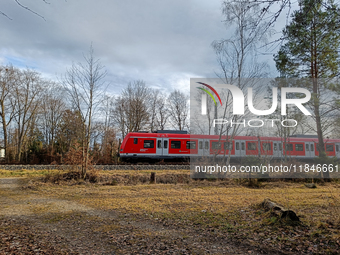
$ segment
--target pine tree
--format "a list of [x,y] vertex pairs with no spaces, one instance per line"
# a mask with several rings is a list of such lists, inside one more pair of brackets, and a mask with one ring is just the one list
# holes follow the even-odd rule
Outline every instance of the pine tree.
[[[340,27],[340,10],[333,0],[327,1],[327,3],[322,0],[302,0],[300,3],[300,9],[296,11],[292,14],[292,21],[284,28],[283,33],[285,44],[282,45],[277,55],[275,56],[276,66],[281,75],[285,77],[291,77],[310,78],[310,88],[312,92],[312,96],[310,103],[314,113],[319,144],[318,147],[320,156],[326,156],[325,150],[320,112],[320,102],[322,89],[339,89],[339,87],[333,85],[332,88],[324,82],[324,79],[330,79],[339,75],[339,65]],[[324,173],[324,177],[329,177],[329,173]]]

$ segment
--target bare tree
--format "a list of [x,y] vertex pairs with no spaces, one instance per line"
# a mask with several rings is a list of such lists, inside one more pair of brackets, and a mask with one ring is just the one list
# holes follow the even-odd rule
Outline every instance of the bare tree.
[[0,69],[0,114],[4,140],[5,158],[8,158],[7,152],[8,146],[8,126],[10,125],[16,114],[16,109],[17,101],[15,97],[13,97],[13,89],[18,86],[18,82],[20,77],[20,73],[18,69],[16,69],[9,65],[10,66],[1,66]]
[[151,132],[157,130],[164,130],[168,119],[169,115],[166,103],[166,96],[158,90],[155,89],[151,91],[149,105],[150,118],[149,123],[150,128],[149,128]]
[[[212,45],[216,53],[218,62],[221,69],[221,73],[217,75],[226,83],[235,85],[245,92],[249,86],[256,90],[255,95],[259,93],[259,87],[257,87],[258,78],[267,76],[265,70],[267,66],[265,63],[260,63],[257,61],[256,50],[257,45],[260,41],[265,40],[267,24],[261,21],[262,11],[258,3],[249,3],[249,1],[239,0],[234,1],[224,1],[222,5],[222,12],[225,19],[225,23],[228,28],[234,29],[230,34],[229,38],[212,42]],[[229,91],[223,94],[225,105],[223,111],[222,116],[217,116],[217,107],[215,107],[215,117],[232,119],[234,123],[239,121],[240,117],[229,112],[232,102],[232,97]],[[232,142],[233,138],[239,131],[240,125],[227,126],[223,125],[219,131],[215,128],[215,134],[223,135],[227,135],[227,143]],[[231,150],[230,149],[227,163],[229,163]]]
[[66,104],[64,100],[63,95],[64,89],[54,83],[50,83],[48,87],[44,94],[43,100],[42,101],[40,118],[41,128],[43,131],[45,138],[45,142],[50,148],[51,157],[54,151],[54,146],[56,139],[57,134],[59,125],[62,119],[64,113],[66,109]]
[[[24,9],[45,20],[45,18],[41,15],[35,11],[31,8],[25,5],[19,0],[13,0],[13,2],[14,2],[20,7]],[[0,15],[2,15],[11,20],[13,19],[10,17],[4,12],[0,10]],[[41,0],[43,3],[48,4],[49,4],[49,2],[45,0]]]
[[105,83],[104,79],[106,75],[106,72],[98,59],[94,59],[94,51],[91,45],[88,55],[84,56],[84,63],[73,64],[71,68],[67,72],[63,79],[63,83],[65,88],[68,93],[73,106],[81,115],[82,120],[84,124],[83,127],[83,142],[82,146],[83,154],[82,175],[85,179],[88,166],[89,155],[92,123],[93,116],[97,106],[99,105],[102,93],[106,88],[104,87]]
[[12,95],[16,99],[12,101],[16,104],[11,106],[16,110],[16,114],[14,118],[16,123],[17,139],[17,158],[20,162],[22,158],[22,150],[25,144],[25,138],[36,116],[38,108],[41,103],[42,99],[43,91],[46,85],[46,82],[42,80],[37,72],[27,69],[21,72],[19,83],[13,89]]
[[[105,94],[102,101],[101,100],[101,105],[100,110],[101,112],[104,116],[103,128],[104,134],[109,130],[112,125],[112,114],[114,110],[114,97],[107,94]],[[106,142],[107,141],[103,140],[103,144],[106,144]],[[103,135],[103,139],[105,139],[105,137],[107,136]]]
[[169,111],[170,119],[170,123],[173,127],[178,129],[179,130],[183,130],[188,127],[188,123],[189,105],[188,103],[189,97],[183,93],[178,90],[175,90],[169,95],[168,100]]
[[168,106],[166,100],[166,96],[162,93],[160,92],[158,95],[157,103],[156,104],[156,112],[155,127],[159,130],[163,130],[165,129],[168,122],[169,116],[169,111]]
[[118,97],[115,102],[114,120],[121,132],[123,137],[128,133],[142,130],[147,128],[149,121],[150,113],[149,115],[150,99],[150,89],[146,86],[144,81],[138,80],[128,84],[127,88],[123,90],[121,96]]
[[103,99],[101,103],[101,112],[103,115],[105,121],[98,123],[98,129],[100,134],[101,140],[101,146],[100,150],[101,156],[100,162],[111,163],[113,159],[115,151],[116,143],[116,129],[113,124],[114,124],[113,118],[115,98],[113,96],[106,94]]

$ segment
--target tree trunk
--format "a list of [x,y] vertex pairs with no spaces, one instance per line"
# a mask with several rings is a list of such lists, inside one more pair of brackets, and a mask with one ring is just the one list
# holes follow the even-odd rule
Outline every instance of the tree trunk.
[[[319,100],[317,96],[316,96],[318,92],[318,86],[319,88],[318,82],[316,78],[313,78],[313,92],[315,97],[314,100],[314,111],[316,122],[317,133],[318,139],[318,145],[319,157],[326,157],[325,145],[324,144],[322,128],[321,124],[320,109]],[[330,175],[329,176],[328,168],[326,172],[323,172],[323,178],[325,179],[329,179]]]

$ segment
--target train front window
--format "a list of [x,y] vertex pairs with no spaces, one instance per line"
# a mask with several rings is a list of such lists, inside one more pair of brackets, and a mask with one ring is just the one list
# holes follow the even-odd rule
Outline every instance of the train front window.
[[263,146],[263,150],[266,151],[271,151],[271,143],[263,143],[262,146]]
[[171,141],[171,149],[180,149],[181,147],[181,141]]
[[326,151],[331,152],[335,151],[334,150],[334,149],[333,145],[326,145]]
[[295,144],[295,151],[303,151],[303,144]]
[[154,148],[154,140],[144,140],[144,148]]
[[134,144],[138,144],[138,138],[134,138]]
[[194,141],[187,141],[186,144],[186,148],[189,149],[196,149],[196,142]]
[[250,150],[256,150],[257,148],[257,147],[256,143],[252,142],[249,142],[247,145],[247,149]]

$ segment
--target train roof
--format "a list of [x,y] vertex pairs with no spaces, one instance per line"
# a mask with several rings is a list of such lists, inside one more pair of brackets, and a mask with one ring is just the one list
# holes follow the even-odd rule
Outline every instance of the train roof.
[[[193,134],[159,133],[149,133],[131,132],[126,135],[125,139],[130,137],[133,138],[139,138],[137,137],[144,138],[158,138],[162,137],[173,138],[186,138],[205,139],[209,138],[210,139],[219,140],[220,136],[218,135],[205,135]],[[270,137],[244,136],[235,136],[234,139],[241,140],[245,140],[249,141],[251,140],[258,141],[259,139],[262,141],[279,141],[283,142],[285,138],[277,137]],[[287,137],[285,142],[300,142],[304,141],[309,142],[316,142],[317,144],[318,140],[317,137]],[[325,143],[326,142],[340,142],[340,139],[332,139],[324,138]],[[226,136],[222,136],[223,140],[227,138]]]

